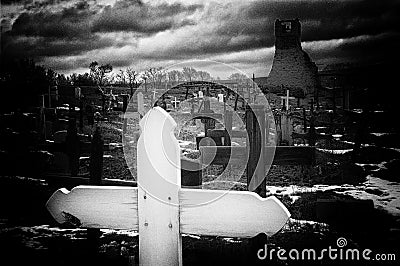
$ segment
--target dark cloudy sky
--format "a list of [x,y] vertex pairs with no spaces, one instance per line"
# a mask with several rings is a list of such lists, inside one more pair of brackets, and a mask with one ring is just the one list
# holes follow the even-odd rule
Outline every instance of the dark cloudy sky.
[[[116,0],[79,1],[73,0],[1,0],[1,47],[2,59],[13,57],[29,57],[42,64],[59,72],[67,73],[87,71],[89,63],[95,60],[101,63],[110,63],[116,69],[130,66],[139,71],[149,67],[158,66],[166,67],[172,64],[195,59],[207,59],[223,62],[240,69],[248,74],[254,73],[258,76],[267,76],[271,67],[274,51],[274,21],[278,18],[286,19],[299,18],[302,24],[302,43],[303,47],[320,68],[329,63],[355,61],[379,62],[391,58],[400,46],[400,0],[394,0],[213,0],[162,0]],[[214,75],[219,75],[224,79],[224,74],[215,69]]]

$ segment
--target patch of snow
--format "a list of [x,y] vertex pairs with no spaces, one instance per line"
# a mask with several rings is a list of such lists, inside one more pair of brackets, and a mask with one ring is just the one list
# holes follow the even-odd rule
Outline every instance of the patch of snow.
[[[349,195],[357,199],[368,199],[373,200],[375,206],[386,211],[392,215],[400,217],[400,184],[396,182],[389,181],[376,177],[370,175],[366,177],[368,180],[361,186],[356,189],[354,189],[343,191],[335,191],[339,194]],[[378,194],[374,193],[370,193],[367,191],[376,191],[383,192]]]
[[309,144],[307,143],[295,143],[294,146],[309,146]]
[[241,243],[242,241],[242,240],[231,238],[223,238],[223,240],[229,243]]
[[187,234],[182,234],[183,237],[189,237],[195,239],[201,239],[201,237],[197,235]]
[[369,133],[372,135],[379,137],[384,136],[391,135],[394,133],[389,133],[385,132],[387,133]]
[[358,166],[362,166],[360,167],[365,168],[366,166],[375,167],[378,169],[374,170],[370,170],[373,171],[378,171],[382,169],[386,169],[388,168],[384,165],[388,162],[382,161],[384,162],[382,162],[378,164],[368,164],[358,163],[354,163]]
[[108,144],[110,149],[115,149],[123,147],[123,144],[121,143],[110,143]]
[[191,146],[189,145],[196,144],[192,141],[188,141],[178,140],[179,145],[181,148],[184,147]]
[[350,111],[361,114],[363,111],[362,109],[353,109]]
[[117,235],[123,235],[131,237],[135,237],[139,235],[140,234],[136,231],[132,230],[123,230],[105,229],[101,229],[99,230],[103,233],[102,237],[104,237],[104,235],[116,234]]
[[291,196],[300,194],[304,193],[308,193],[321,192],[338,190],[349,189],[355,189],[355,187],[351,185],[346,184],[342,185],[325,185],[319,184],[321,185],[315,185],[311,187],[305,186],[297,186],[295,185],[282,187],[280,186],[266,186],[268,196],[269,195],[286,195]]
[[347,149],[337,150],[323,149],[317,148],[317,150],[324,153],[335,154],[345,154],[352,151],[354,149]]
[[[55,108],[58,110],[67,110],[68,111],[69,110],[69,106],[60,106]],[[75,107],[75,111],[80,111],[80,108],[79,107]]]
[[[90,156],[82,156],[78,158],[81,160],[86,160],[90,159]],[[104,159],[109,158],[113,158],[112,155],[103,155],[103,157]]]
[[291,196],[293,195],[289,196],[292,201],[292,204],[296,202],[300,197],[301,199],[301,196]]
[[320,231],[325,231],[329,230],[329,225],[325,223],[322,223],[313,221],[305,220],[300,220],[291,218],[290,217],[288,221],[282,229],[283,232],[295,232],[299,231],[303,228],[308,227],[306,228],[312,227],[317,230]]

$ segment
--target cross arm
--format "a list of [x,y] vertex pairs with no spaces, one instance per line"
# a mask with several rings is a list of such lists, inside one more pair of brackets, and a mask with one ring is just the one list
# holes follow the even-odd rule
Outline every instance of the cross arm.
[[65,223],[69,223],[76,226],[87,228],[101,228],[138,230],[138,219],[137,188],[130,187],[108,186],[78,186],[69,191],[63,188],[56,191],[46,203],[46,207],[56,221],[61,224]]
[[253,237],[260,233],[264,233],[269,236],[278,232],[285,224],[289,218],[290,214],[286,207],[275,197],[262,198],[254,192],[241,191],[208,190],[186,189],[180,189],[180,229],[181,233],[202,235],[236,237],[245,238]]
[[[242,191],[207,190],[187,189],[181,188],[179,194],[180,216],[180,233],[216,236],[239,237],[245,238],[254,236],[261,232],[272,235],[280,230],[289,218],[290,214],[286,208],[279,200],[272,196],[265,199],[252,192]],[[46,203],[47,208],[55,220],[60,223],[70,223],[76,226],[87,228],[101,228],[139,230],[138,207],[138,189],[133,187],[101,186],[77,186],[70,191],[63,189],[57,190]]]

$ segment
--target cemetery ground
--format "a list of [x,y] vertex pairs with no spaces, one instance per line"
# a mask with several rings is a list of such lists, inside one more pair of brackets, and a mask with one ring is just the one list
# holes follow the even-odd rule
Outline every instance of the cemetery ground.
[[[317,142],[316,162],[311,166],[272,166],[267,176],[267,195],[274,195],[281,200],[291,213],[291,219],[279,233],[264,240],[269,248],[300,249],[310,249],[321,250],[330,246],[336,247],[337,238],[344,237],[347,241],[346,248],[371,249],[375,253],[396,254],[396,260],[400,259],[399,245],[400,241],[400,146],[388,139],[389,134],[375,134],[362,146],[360,154],[355,162],[352,159],[352,142],[344,136],[340,141],[330,140],[321,140]],[[87,236],[87,230],[76,228],[72,224],[60,226],[51,217],[45,208],[46,201],[57,188],[53,186],[26,169],[26,158],[20,157],[19,174],[13,175],[3,169],[0,178],[0,260],[2,265],[24,265],[28,264],[47,265],[126,265],[138,262],[138,232],[119,230],[102,230],[98,245],[91,243]],[[250,248],[249,240],[232,238],[183,235],[183,265],[245,265],[254,254],[249,254]],[[123,141],[134,151],[135,138],[130,136],[123,140],[122,135],[123,122],[118,112],[112,112],[101,124],[103,138],[110,148],[105,153],[103,167],[103,178],[133,180],[132,175],[135,171],[135,161],[125,161]],[[221,182],[211,182],[223,171],[221,166],[209,166],[203,173],[203,187],[210,189],[224,189],[233,185]],[[345,261],[324,259],[323,261],[299,260],[282,261],[275,257],[271,260],[260,261],[260,265],[306,265],[327,263],[333,265],[350,264]],[[199,155],[194,152],[195,144],[191,139],[193,131],[181,131],[181,148],[186,156],[194,158]],[[79,169],[79,175],[89,175],[89,158],[82,156]],[[247,190],[245,176],[240,176],[233,186],[233,190]],[[350,263],[359,265],[380,265],[375,263],[361,260]],[[325,213],[326,208],[337,209],[337,216],[332,217],[329,213]],[[395,261],[384,261],[383,265],[394,265]],[[6,153],[2,151],[2,160],[6,161]]]

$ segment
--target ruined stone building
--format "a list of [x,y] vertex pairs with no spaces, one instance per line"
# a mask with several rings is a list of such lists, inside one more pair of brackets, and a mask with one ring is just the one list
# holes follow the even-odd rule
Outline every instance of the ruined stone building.
[[277,19],[275,22],[275,53],[272,68],[268,77],[266,86],[269,91],[281,95],[286,94],[287,88],[290,92],[290,95],[296,97],[297,101],[296,105],[305,105],[309,104],[310,100],[316,98],[320,85],[317,66],[315,64],[301,47],[301,25],[299,19],[291,20],[281,20]]

